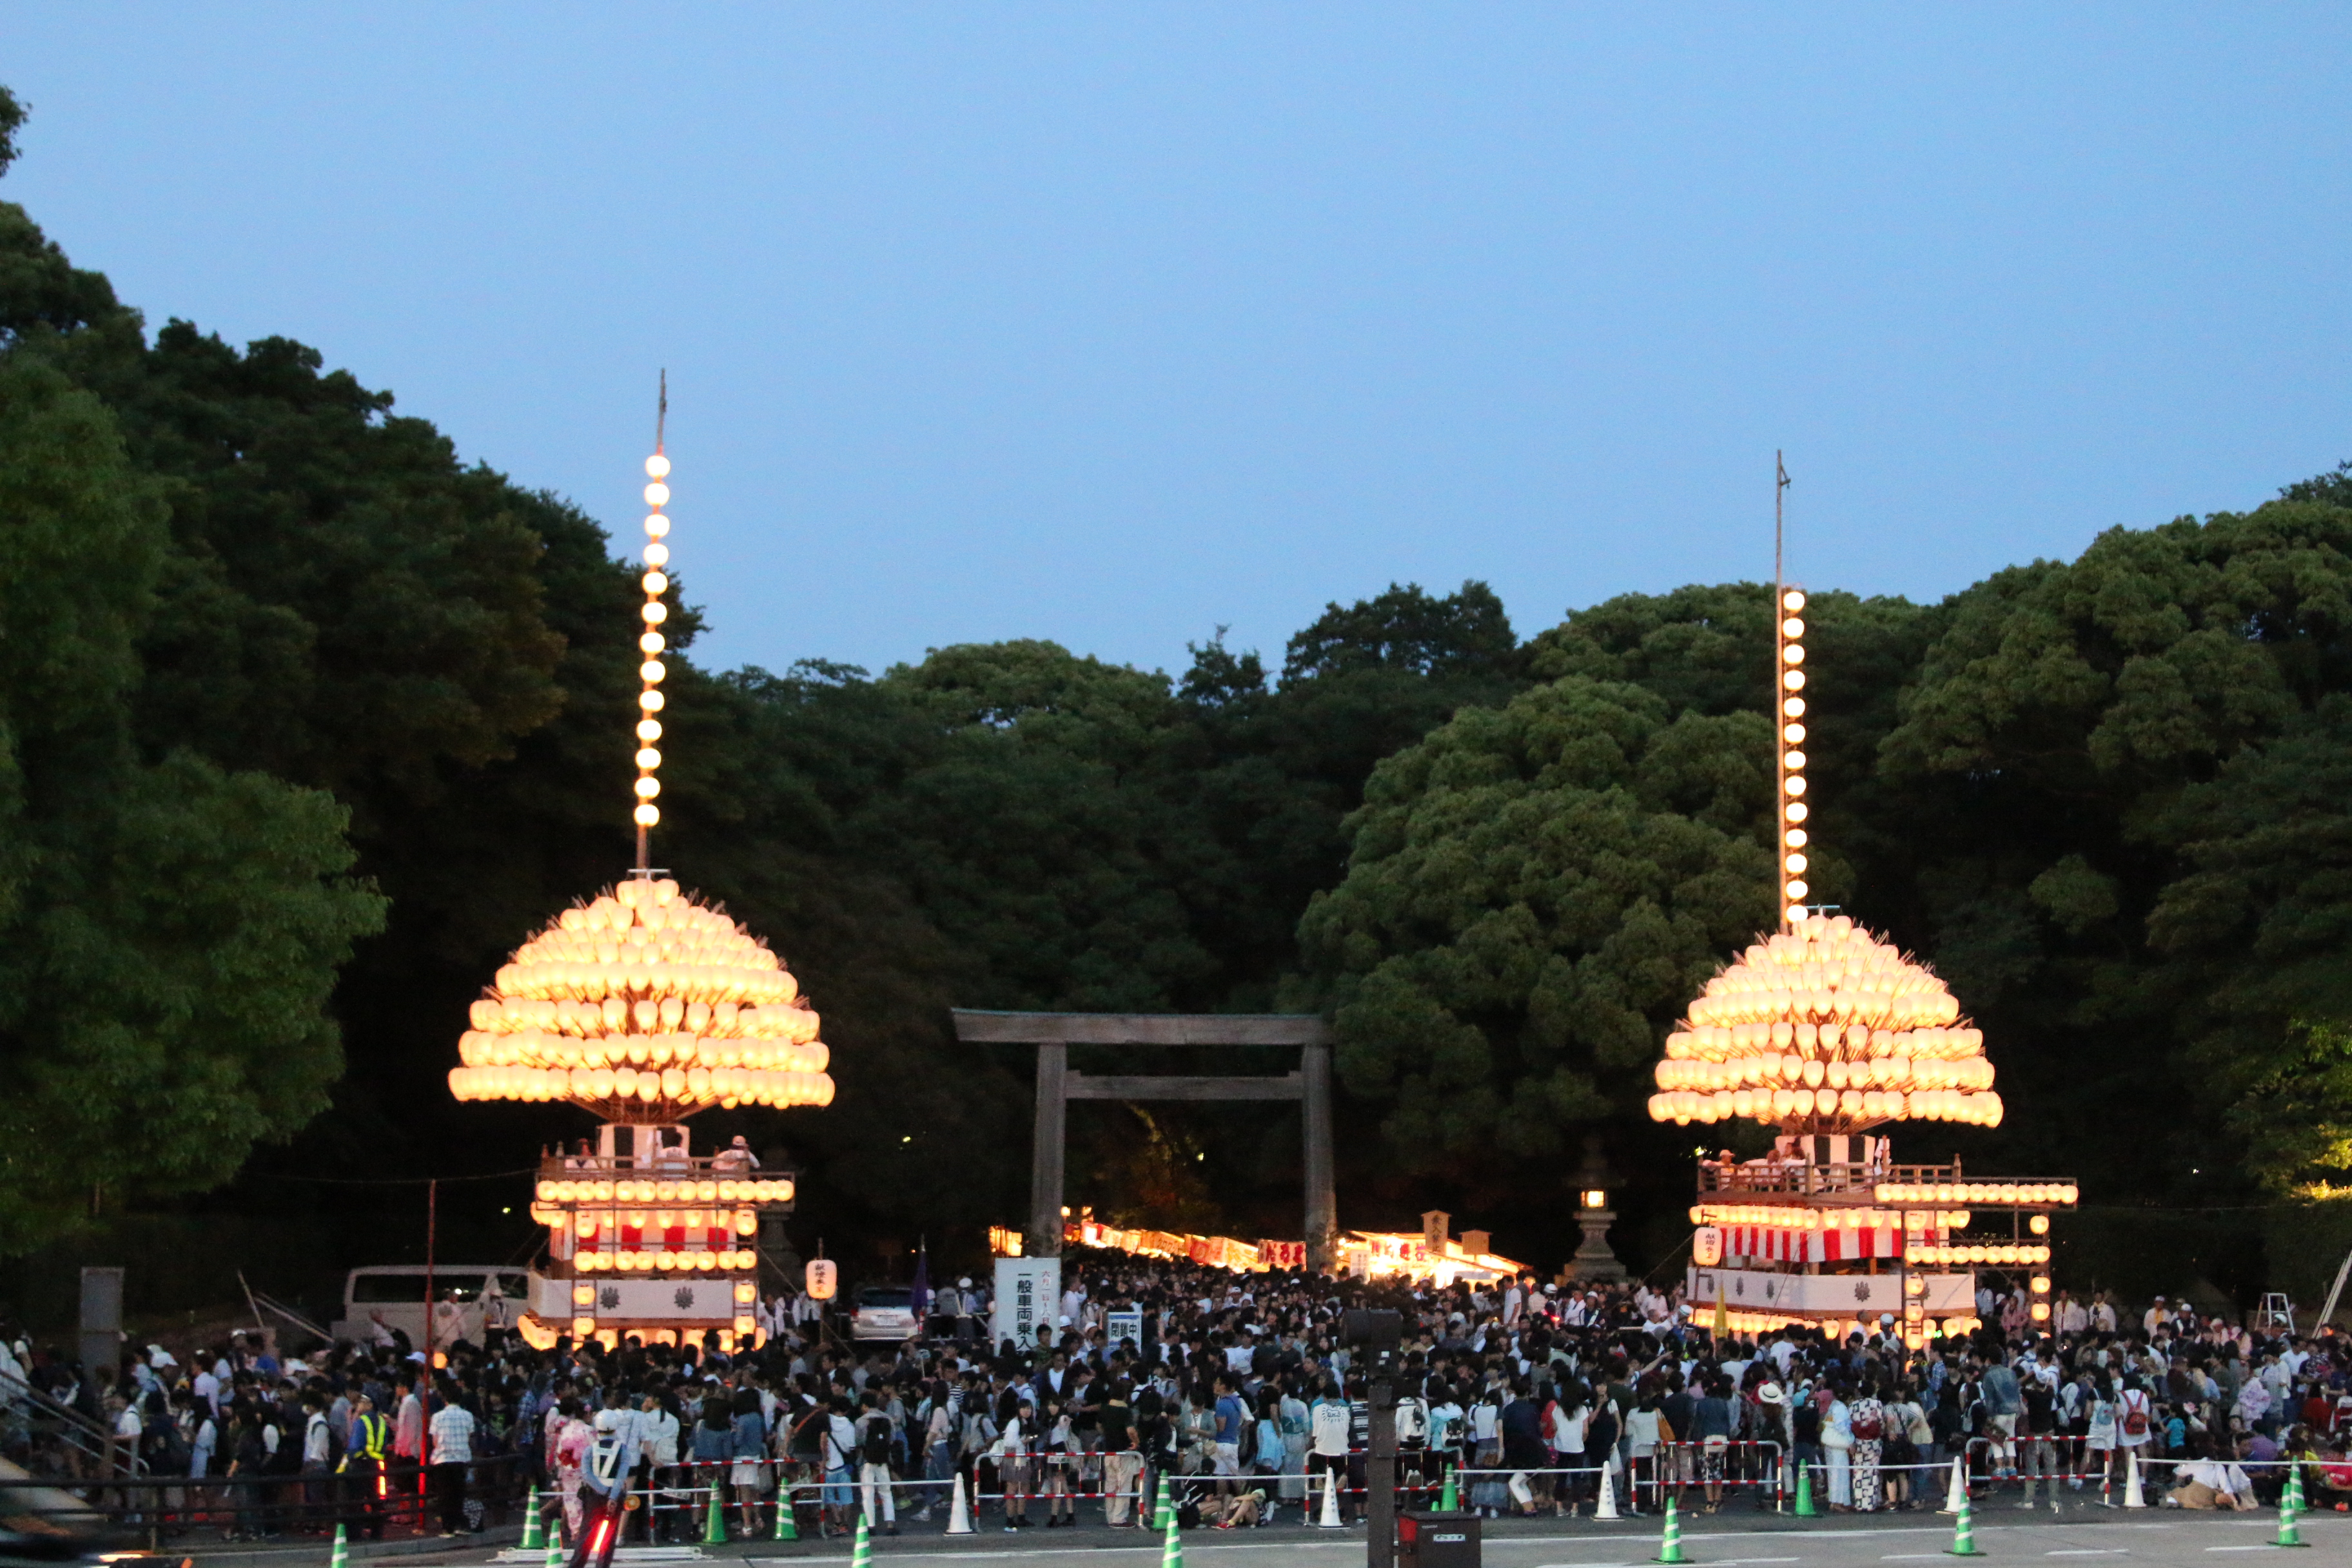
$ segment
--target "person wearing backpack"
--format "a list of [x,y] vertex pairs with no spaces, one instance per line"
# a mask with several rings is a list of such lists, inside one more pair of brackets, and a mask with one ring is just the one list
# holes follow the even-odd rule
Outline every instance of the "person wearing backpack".
[[2157,1425],[2152,1399],[2137,1373],[2126,1375],[2123,1389],[2116,1401],[2116,1443],[2127,1467],[2131,1458],[2148,1448],[2154,1438]]
[[2104,1485],[2113,1483],[2120,1446],[2118,1409],[2113,1383],[2104,1373],[2095,1379],[2086,1405],[2086,1436],[2084,1441],[2087,1456],[2097,1465]]
[[821,1429],[822,1440],[821,1453],[825,1484],[822,1491],[821,1533],[847,1534],[853,1531],[849,1516],[856,1505],[856,1469],[858,1440],[850,1413],[854,1408],[845,1394],[834,1393],[824,1407],[825,1422]]
[[870,1386],[860,1396],[860,1412],[854,1424],[860,1508],[869,1531],[878,1527],[883,1534],[898,1535],[892,1463],[896,1434],[887,1414],[881,1408],[878,1392]]

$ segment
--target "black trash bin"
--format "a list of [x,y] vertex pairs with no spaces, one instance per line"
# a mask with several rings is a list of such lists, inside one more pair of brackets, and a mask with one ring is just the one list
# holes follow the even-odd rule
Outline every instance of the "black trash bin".
[[1473,1511],[1403,1510],[1398,1516],[1398,1563],[1401,1568],[1477,1568],[1481,1562],[1480,1518]]

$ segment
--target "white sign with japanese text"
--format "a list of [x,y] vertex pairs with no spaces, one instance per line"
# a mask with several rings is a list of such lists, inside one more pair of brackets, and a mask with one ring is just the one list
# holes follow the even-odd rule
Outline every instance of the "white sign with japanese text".
[[995,1258],[993,1312],[992,1318],[992,1342],[999,1345],[1008,1339],[1022,1350],[1034,1349],[1041,1335],[1050,1344],[1058,1335],[1056,1321],[1060,1310],[1061,1269],[1059,1258]]

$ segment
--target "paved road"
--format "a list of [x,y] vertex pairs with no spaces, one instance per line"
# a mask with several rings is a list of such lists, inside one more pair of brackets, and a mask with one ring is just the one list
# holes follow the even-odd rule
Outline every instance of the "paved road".
[[[1975,1538],[1989,1564],[2027,1564],[2043,1568],[2227,1568],[2234,1557],[2274,1551],[2275,1515],[2186,1514],[2169,1510],[2126,1517],[2002,1520],[1998,1507],[1979,1515]],[[1930,1516],[1908,1516],[1902,1521],[1821,1521],[1782,1526],[1728,1521],[1695,1524],[1682,1538],[1692,1568],[1881,1568],[1887,1564],[1949,1563],[1950,1522]],[[1051,1563],[1057,1568],[1131,1568],[1156,1560],[1160,1542],[1138,1535],[1113,1546],[1066,1534],[1048,1544],[1033,1535],[1009,1540],[1002,1536],[877,1540],[877,1558],[938,1563],[977,1561]],[[1649,1568],[1658,1547],[1654,1531],[1616,1531],[1588,1524],[1539,1534],[1507,1533],[1486,1540],[1485,1568]],[[1351,1530],[1344,1540],[1284,1530],[1242,1536],[1205,1531],[1185,1538],[1185,1560],[1199,1568],[1273,1568],[1294,1563],[1307,1568],[1343,1568],[1364,1561],[1361,1531]],[[2314,1550],[2294,1568],[2340,1568],[2352,1563],[2352,1516],[2306,1515],[2300,1528]],[[749,1568],[848,1560],[846,1544],[809,1542],[789,1556],[749,1555]]]

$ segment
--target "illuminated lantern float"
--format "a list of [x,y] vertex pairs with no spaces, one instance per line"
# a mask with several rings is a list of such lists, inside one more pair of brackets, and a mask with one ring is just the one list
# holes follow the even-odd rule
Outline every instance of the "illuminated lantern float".
[[1772,1154],[1744,1162],[1729,1152],[1699,1163],[1687,1295],[1701,1323],[1719,1301],[1733,1333],[1755,1334],[1790,1322],[1818,1327],[1839,1338],[1891,1316],[1915,1349],[1937,1332],[1964,1333],[1976,1328],[1976,1265],[1992,1266],[2028,1282],[2033,1327],[2046,1330],[2050,1317],[2049,1212],[2078,1201],[2073,1180],[1972,1180],[1959,1165],[1897,1165],[1877,1128],[1906,1120],[1998,1126],[2003,1111],[1982,1038],[1934,973],[1844,916],[1826,917],[1809,905],[1802,593],[1779,591],[1780,924],[1709,981],[1666,1041],[1649,1109],[1653,1119],[1685,1126],[1751,1120],[1776,1130]]
[[529,1342],[545,1349],[565,1333],[614,1345],[625,1334],[661,1343],[715,1331],[723,1348],[756,1342],[757,1240],[762,1211],[788,1207],[795,1194],[788,1176],[753,1171],[739,1153],[693,1152],[685,1122],[709,1107],[826,1105],[835,1094],[817,1016],[775,954],[729,916],[648,868],[648,837],[658,817],[665,605],[669,464],[657,447],[648,474],[638,736],[634,877],[565,911],[520,946],[472,1011],[449,1085],[457,1099],[571,1102],[602,1123],[589,1152],[553,1155],[541,1165],[530,1215],[549,1231],[546,1258],[531,1274],[530,1299],[518,1326]]

